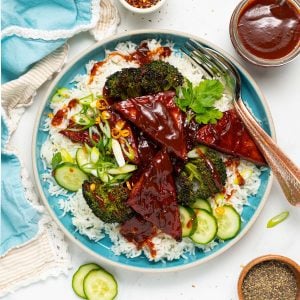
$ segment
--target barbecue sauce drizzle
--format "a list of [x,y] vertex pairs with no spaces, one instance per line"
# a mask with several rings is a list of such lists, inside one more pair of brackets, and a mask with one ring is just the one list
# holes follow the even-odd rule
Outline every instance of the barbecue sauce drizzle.
[[[117,51],[108,54],[106,59],[102,61],[98,62],[94,64],[91,70],[89,82],[90,85],[92,83],[99,69],[105,64],[112,58],[117,56],[122,58],[123,59],[128,62],[134,62],[140,65],[146,64],[151,62],[153,59],[157,57],[159,59],[165,58],[171,55],[172,50],[168,47],[161,46],[151,51],[148,46],[147,42],[142,42],[138,47],[133,53],[129,54],[123,54]],[[105,95],[105,90],[104,93]]]

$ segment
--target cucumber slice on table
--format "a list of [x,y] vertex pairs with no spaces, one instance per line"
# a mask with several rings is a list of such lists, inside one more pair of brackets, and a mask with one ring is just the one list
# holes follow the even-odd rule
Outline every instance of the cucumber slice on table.
[[93,263],[89,263],[81,266],[79,268],[74,274],[72,280],[72,287],[75,293],[80,297],[86,299],[86,295],[85,295],[83,287],[83,283],[84,279],[90,271],[102,268],[98,265]]
[[84,280],[83,285],[84,292],[88,300],[111,300],[115,298],[118,292],[118,286],[116,281],[113,276],[109,273],[102,269],[93,270],[88,273]]
[[62,187],[70,191],[75,192],[79,189],[81,188],[83,181],[88,179],[88,177],[77,165],[70,163],[62,163],[64,164],[60,164],[53,172],[53,175],[57,183]]
[[210,213],[212,213],[212,209],[208,201],[203,199],[198,198],[191,206],[192,208],[203,209],[207,210]]
[[197,227],[197,222],[195,212],[189,207],[187,207],[179,206],[180,219],[182,228],[182,237],[187,237],[192,235],[195,231]]
[[195,232],[191,235],[191,239],[196,243],[201,244],[206,244],[212,241],[216,236],[216,235],[218,228],[216,218],[206,210],[202,209],[195,209],[196,218],[197,222],[197,227]]
[[233,207],[228,205],[224,205],[224,206],[216,208],[214,211],[214,214],[217,220],[218,226],[218,230],[217,235],[220,239],[225,240],[231,239],[237,235],[240,229],[241,225],[241,218],[239,214]]

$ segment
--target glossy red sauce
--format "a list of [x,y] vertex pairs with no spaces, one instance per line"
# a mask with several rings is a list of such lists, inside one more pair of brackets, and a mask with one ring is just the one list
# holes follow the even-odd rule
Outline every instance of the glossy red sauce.
[[96,144],[99,140],[99,135],[98,135],[94,133],[92,135],[92,141],[91,138],[90,138],[88,130],[74,130],[74,128],[66,128],[68,129],[60,130],[59,132],[68,138],[73,142],[77,143],[81,143],[83,144],[85,143],[92,147],[92,146],[94,146],[93,140]]
[[225,153],[240,157],[253,162],[260,165],[265,165],[266,163],[262,155],[248,132],[245,126],[241,120],[236,113],[237,112],[233,109],[223,113],[223,117],[215,124],[208,124],[198,130],[197,137],[197,141],[200,143],[205,144],[218,150]]
[[178,207],[176,200],[176,192],[174,180],[172,163],[166,150],[164,149],[159,152],[155,157],[146,171],[141,176],[139,180],[133,188],[129,196],[128,204],[145,219],[153,224],[163,232],[170,235],[175,239],[179,241],[182,235],[180,219]]
[[68,104],[68,108],[71,109],[76,107],[78,103],[78,100],[77,99],[73,99],[71,100],[70,100]]
[[51,125],[53,126],[57,126],[61,125],[64,119],[67,115],[68,111],[73,108],[77,106],[78,101],[77,99],[73,99],[69,101],[68,105],[57,111],[52,120],[51,121]]
[[186,119],[184,122],[184,126],[186,141],[188,151],[192,150],[195,146],[197,142],[196,139],[197,133],[199,129],[203,126],[198,123],[193,119],[188,122]]
[[61,125],[61,124],[63,121],[66,115],[68,110],[64,108],[59,110],[58,110],[54,116],[51,121],[51,125],[53,126],[57,126]]
[[141,65],[149,63],[155,58],[160,59],[170,56],[172,51],[169,47],[159,47],[151,51],[148,46],[148,42],[145,42],[140,44],[138,48],[133,53],[129,54],[126,55],[116,51],[109,54],[105,60],[98,62],[94,64],[91,70],[89,83],[92,83],[95,75],[97,74],[99,69],[109,60],[113,57],[117,56],[122,58],[123,59],[128,62],[135,62]]
[[133,243],[138,247],[136,248],[140,249],[146,245],[149,247],[152,257],[155,257],[156,253],[156,251],[152,242],[151,243],[151,238],[156,235],[157,231],[155,227],[152,223],[147,221],[139,215],[137,215],[126,221],[121,225],[120,232],[128,241]]
[[154,140],[166,147],[177,156],[185,160],[187,156],[187,151],[184,128],[183,125],[183,115],[180,109],[174,103],[175,92],[171,91],[163,92],[157,94],[138,97],[116,103],[113,107],[125,117],[150,136]]
[[299,45],[300,37],[300,13],[296,6],[287,0],[283,1],[275,0],[249,0],[242,10],[238,19],[238,26],[237,28],[238,34],[242,43],[247,50],[254,55],[266,59],[277,59],[285,56],[295,49]]

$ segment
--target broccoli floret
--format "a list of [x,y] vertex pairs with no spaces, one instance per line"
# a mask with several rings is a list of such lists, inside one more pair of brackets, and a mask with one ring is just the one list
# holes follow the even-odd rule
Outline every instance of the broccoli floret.
[[109,223],[120,223],[125,221],[130,218],[133,214],[132,210],[126,203],[129,193],[128,189],[122,185],[112,186],[104,185],[100,179],[94,177],[87,180],[85,180],[82,187],[84,197],[88,205],[96,216],[100,218],[103,221]]
[[108,96],[117,99],[122,99],[122,100],[135,97],[140,96],[142,92],[140,83],[141,79],[141,68],[125,68],[113,74],[108,77],[105,84],[105,88]]
[[219,153],[218,152],[211,149],[207,149],[207,150],[205,153],[206,157],[212,162],[220,177],[222,185],[224,186],[227,178],[226,169],[226,167]]
[[175,89],[183,84],[184,79],[182,75],[177,68],[166,62],[158,60],[145,65],[142,68],[142,77],[141,84],[144,95],[150,94],[154,94],[160,92]]
[[177,197],[178,202],[183,205],[186,206],[191,206],[196,200],[198,196],[197,191],[197,185],[195,180],[193,180],[193,177],[188,175],[188,173],[184,171],[182,171],[176,179]]
[[[183,171],[179,175],[176,179],[177,191],[177,198],[179,203],[190,206],[194,203],[197,198],[207,199],[208,198],[216,193],[221,192],[221,187],[224,186],[227,178],[226,172],[226,168],[219,154],[215,151],[210,149],[206,149],[205,153],[202,154],[206,156],[206,160],[204,157],[198,157],[200,158],[190,160],[185,166]],[[214,175],[219,177],[221,186],[216,184],[214,177]],[[208,163],[213,165],[214,170],[218,174],[213,174],[211,167],[208,166]]]
[[178,69],[166,62],[160,61],[154,61],[144,65],[140,68],[127,68],[110,75],[107,79],[105,85],[105,91],[108,97],[114,98],[116,100],[121,100],[150,94],[153,94],[164,91],[174,89],[183,84],[184,79],[182,75],[178,70]]

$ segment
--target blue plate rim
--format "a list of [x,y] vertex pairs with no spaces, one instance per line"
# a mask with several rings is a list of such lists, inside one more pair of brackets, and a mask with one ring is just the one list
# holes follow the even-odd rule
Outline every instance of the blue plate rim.
[[82,58],[89,53],[105,44],[119,39],[128,37],[128,41],[133,36],[148,34],[168,34],[196,40],[220,52],[232,61],[239,69],[251,84],[258,95],[266,114],[269,125],[272,138],[276,141],[275,129],[270,110],[263,94],[253,78],[233,57],[222,49],[210,42],[193,34],[172,30],[159,29],[161,30],[137,30],[121,33],[102,40],[96,43],[90,47],[84,50],[68,62],[52,82],[45,93],[44,98],[41,102],[38,110],[34,125],[32,148],[32,159],[34,178],[38,193],[49,214],[65,235],[67,237],[84,251],[96,259],[115,267],[119,267],[128,271],[132,271],[152,273],[162,273],[179,271],[198,266],[220,255],[237,243],[241,238],[245,236],[258,217],[265,204],[271,189],[273,181],[273,174],[271,171],[268,181],[265,192],[256,210],[251,219],[246,225],[241,234],[240,234],[221,249],[207,257],[191,263],[179,266],[158,269],[132,266],[126,265],[122,263],[112,261],[96,253],[83,244],[72,235],[63,225],[58,217],[51,208],[45,196],[39,179],[36,156],[36,146],[40,119],[46,104],[56,85],[64,75],[67,72]]

